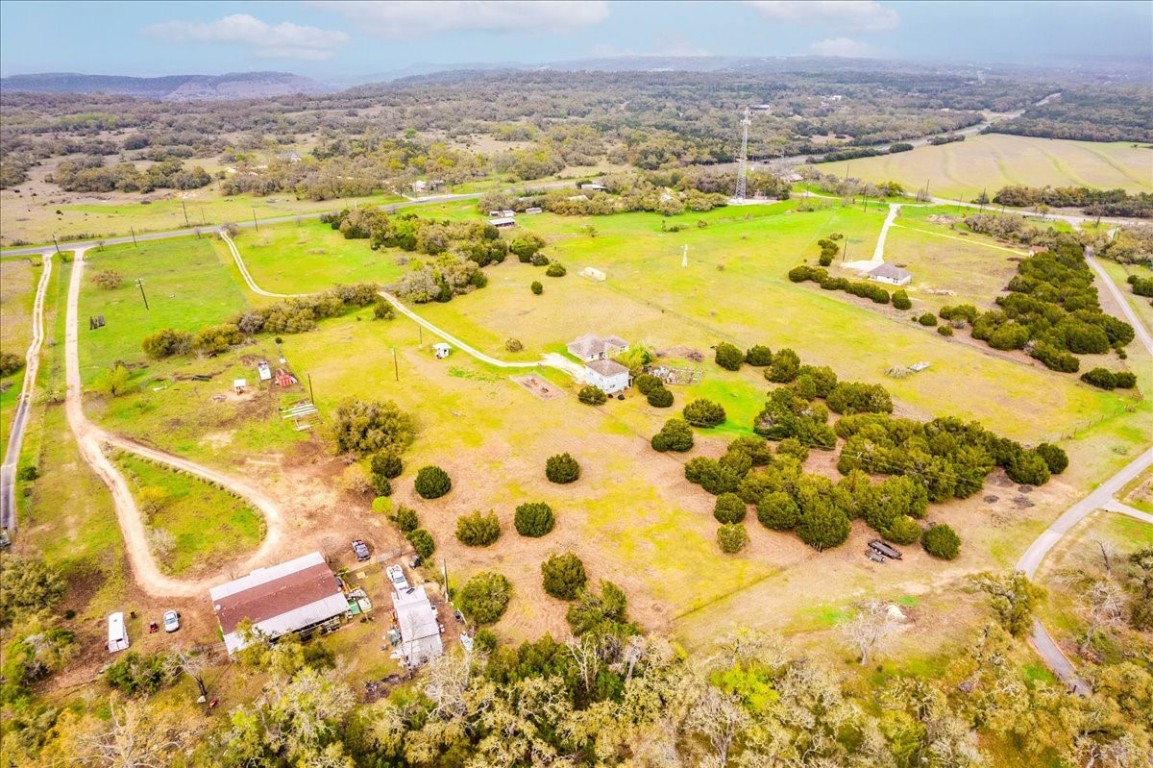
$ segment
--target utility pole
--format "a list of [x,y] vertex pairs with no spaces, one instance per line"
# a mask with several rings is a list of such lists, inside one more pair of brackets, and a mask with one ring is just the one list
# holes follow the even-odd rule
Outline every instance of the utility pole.
[[191,226],[190,223],[187,212],[186,203],[182,198],[181,203],[184,216],[186,222],[186,226]]
[[134,227],[130,227],[134,248],[138,248],[138,244],[136,238],[134,230]]
[[258,221],[256,216],[255,207],[253,206],[252,208],[253,220],[256,231],[259,232],[259,226]]
[[137,279],[136,281],[140,290],[145,307],[147,311],[151,311],[150,310],[143,286],[143,279]]
[[59,254],[60,252],[60,248],[55,234],[52,236],[54,244],[56,248],[56,253]]
[[308,373],[307,376],[309,388],[310,397],[310,401],[315,405],[315,400],[313,390],[313,385],[311,375],[311,373]]
[[395,347],[392,348],[392,353],[394,364],[395,381],[399,382],[399,372],[397,359]]

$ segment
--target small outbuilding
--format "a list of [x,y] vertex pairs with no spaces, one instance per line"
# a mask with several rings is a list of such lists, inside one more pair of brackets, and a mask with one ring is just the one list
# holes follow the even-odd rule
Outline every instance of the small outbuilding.
[[497,217],[488,219],[488,224],[496,227],[499,229],[505,229],[515,227],[516,223],[515,219],[511,217]]
[[904,286],[911,282],[911,273],[905,270],[890,264],[882,264],[867,273],[867,279],[874,281],[889,284],[896,286]]
[[578,273],[581,276],[596,282],[604,282],[607,278],[606,274],[604,271],[591,267],[586,267]]
[[449,344],[441,342],[433,344],[434,355],[436,359],[443,359],[448,357],[452,348]]
[[235,394],[240,395],[244,393],[247,386],[247,382],[245,378],[238,378],[233,380],[233,385]]

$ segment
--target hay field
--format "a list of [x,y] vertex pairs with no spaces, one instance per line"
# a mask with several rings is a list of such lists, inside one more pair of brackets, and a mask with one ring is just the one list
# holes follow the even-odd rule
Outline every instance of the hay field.
[[1047,186],[1084,186],[1108,189],[1121,188],[1131,192],[1153,191],[1153,151],[1124,142],[1106,143],[1047,139],[996,134],[969,137],[965,141],[936,146],[927,146],[895,155],[817,165],[822,172],[855,177],[870,182],[898,181],[909,190],[922,189],[928,181],[930,194],[939,197],[973,199],[985,188],[990,196],[1005,185]]

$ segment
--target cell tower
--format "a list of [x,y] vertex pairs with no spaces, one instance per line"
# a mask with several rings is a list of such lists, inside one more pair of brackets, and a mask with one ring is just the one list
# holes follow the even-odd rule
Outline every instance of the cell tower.
[[741,121],[742,129],[742,136],[741,151],[738,168],[738,175],[735,199],[742,202],[745,198],[747,193],[747,151],[749,127],[751,123],[750,115],[750,111],[747,106],[744,111],[744,115]]

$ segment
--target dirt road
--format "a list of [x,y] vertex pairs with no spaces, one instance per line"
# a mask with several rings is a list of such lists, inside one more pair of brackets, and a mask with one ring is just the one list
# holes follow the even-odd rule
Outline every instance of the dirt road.
[[162,573],[151,553],[143,520],[126,480],[104,452],[104,445],[113,446],[155,462],[218,484],[249,502],[264,515],[266,524],[265,540],[255,554],[239,566],[239,570],[248,570],[265,563],[277,551],[283,537],[284,522],[279,507],[267,496],[241,481],[217,471],[110,434],[90,422],[83,411],[83,394],[78,352],[78,328],[79,296],[84,268],[84,249],[77,249],[68,291],[65,348],[66,372],[66,415],[81,455],[108,487],[112,495],[128,558],[136,580],[144,591],[155,596],[185,597],[202,595],[211,586],[224,580],[224,576],[197,581],[174,579]]
[[40,360],[40,352],[44,338],[44,303],[52,269],[51,251],[43,253],[43,269],[35,295],[32,316],[32,339],[26,354],[26,366],[22,387],[10,432],[3,463],[0,467],[0,527],[10,532],[15,531],[18,522],[15,495],[15,475],[22,447],[25,429],[33,398]]

